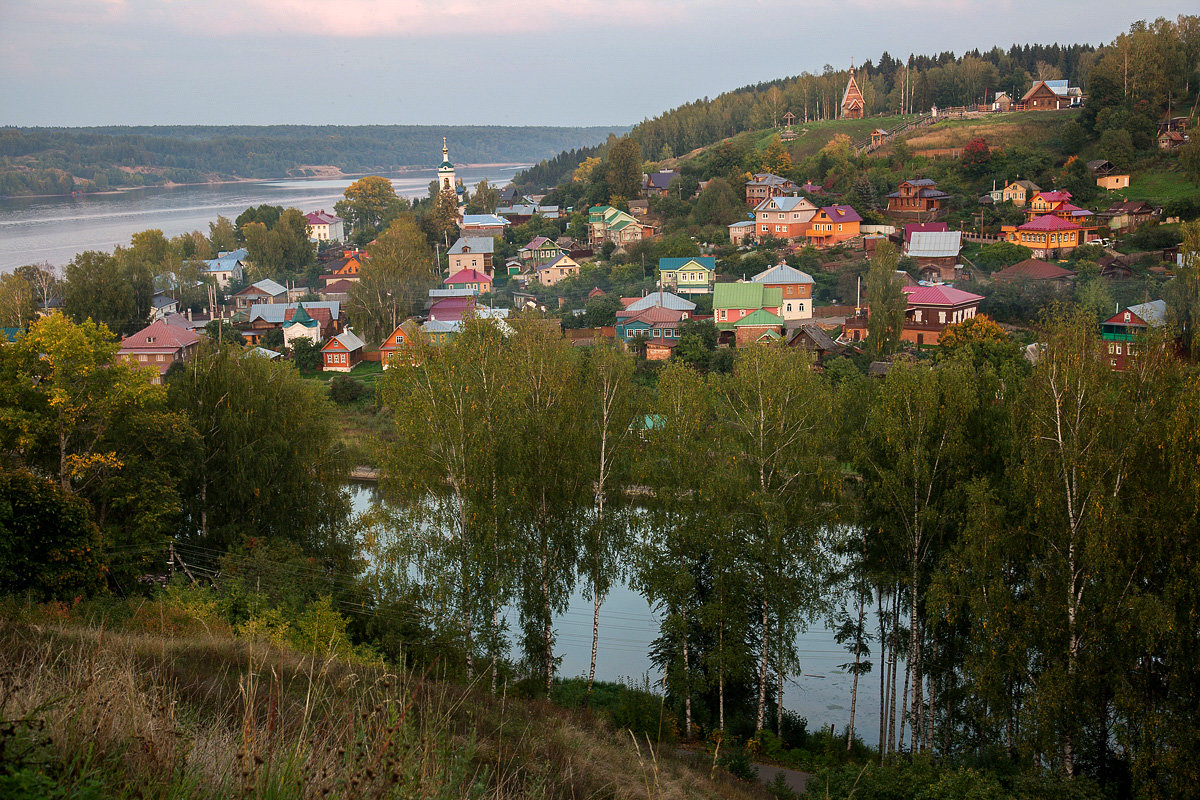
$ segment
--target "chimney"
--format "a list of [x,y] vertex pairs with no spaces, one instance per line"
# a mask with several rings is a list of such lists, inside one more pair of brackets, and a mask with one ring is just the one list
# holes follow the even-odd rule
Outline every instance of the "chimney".
[[190,323],[192,320],[192,309],[189,307],[186,312],[187,318]]

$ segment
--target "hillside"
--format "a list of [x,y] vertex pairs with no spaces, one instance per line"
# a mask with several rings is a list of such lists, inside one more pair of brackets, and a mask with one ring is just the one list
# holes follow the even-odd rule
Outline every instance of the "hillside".
[[594,145],[627,128],[611,127],[379,126],[172,126],[69,128],[0,128],[0,195],[54,194],[134,186],[241,178],[269,179],[293,176],[393,171],[408,167],[430,167],[439,161],[442,137],[448,137],[454,162],[464,164],[535,162],[565,150]]
[[456,686],[427,675],[391,672],[371,663],[323,655],[307,655],[200,629],[178,630],[179,615],[156,618],[161,609],[147,603],[134,612],[146,630],[133,633],[57,624],[53,607],[36,622],[0,621],[0,716],[9,721],[0,731],[0,796],[33,798],[402,797],[453,798],[750,798],[733,778],[710,779],[642,740],[636,747],[629,733],[613,729],[586,712],[567,711],[544,702],[497,698],[481,688]]

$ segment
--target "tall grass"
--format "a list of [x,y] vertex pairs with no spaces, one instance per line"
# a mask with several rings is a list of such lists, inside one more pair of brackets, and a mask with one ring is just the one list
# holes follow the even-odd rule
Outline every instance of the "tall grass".
[[628,735],[588,716],[539,701],[517,701],[437,680],[431,675],[397,672],[379,666],[305,654],[214,632],[181,637],[11,618],[0,622],[0,797],[57,798],[253,798],[257,800],[324,798],[635,798],[746,797],[741,787],[719,776],[715,782],[669,757],[648,758],[643,738],[640,755]]

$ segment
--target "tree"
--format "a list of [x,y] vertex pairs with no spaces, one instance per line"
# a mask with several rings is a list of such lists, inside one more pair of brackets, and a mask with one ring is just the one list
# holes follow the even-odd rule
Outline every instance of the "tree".
[[33,289],[27,280],[14,272],[0,275],[0,327],[23,328],[37,316],[37,306]]
[[691,213],[692,224],[726,226],[745,217],[745,205],[743,200],[728,182],[721,177],[711,179],[697,198]]
[[456,231],[460,221],[457,195],[452,191],[440,191],[434,199],[433,208],[423,217],[435,239],[441,240],[443,248],[448,250],[451,243],[450,235]]
[[437,276],[426,240],[410,215],[398,216],[369,248],[369,258],[361,268],[358,281],[349,290],[346,305],[347,317],[357,333],[370,343],[378,343],[391,334],[398,324],[419,311],[429,289],[436,284]]
[[1182,264],[1173,281],[1167,286],[1168,319],[1179,333],[1184,345],[1192,355],[1200,353],[1200,219],[1181,224],[1180,228],[1183,239],[1180,248]]
[[321,367],[322,361],[320,346],[307,337],[298,337],[292,341],[291,346],[292,359],[295,366],[300,372],[311,373],[319,371]]
[[760,165],[761,171],[779,175],[788,175],[793,168],[791,155],[787,151],[778,135],[771,139],[763,153]]
[[25,279],[29,284],[33,293],[35,303],[41,308],[49,309],[51,299],[60,298],[63,287],[63,282],[58,268],[46,262],[37,264],[25,265],[16,268],[13,273]]
[[636,139],[625,137],[612,146],[607,157],[605,175],[612,197],[627,199],[637,197],[641,190],[642,174],[642,155],[641,148]]
[[1003,241],[986,244],[982,247],[976,261],[981,266],[988,269],[994,270],[1032,258],[1032,250],[1027,247],[1010,242]]
[[[241,346],[245,344],[245,339],[239,331],[232,326],[227,320],[215,319],[205,325],[205,332],[212,342]],[[277,333],[280,343],[282,340],[282,331],[273,328],[269,333]]]
[[0,592],[11,595],[30,593],[42,600],[60,599],[68,601],[97,591],[104,586],[105,565],[100,532],[91,516],[88,504],[52,481],[36,476],[26,469],[0,471]]
[[485,177],[478,183],[473,194],[466,205],[467,213],[486,214],[494,213],[499,203],[499,190],[489,184]]
[[973,138],[964,146],[961,157],[962,166],[967,175],[974,177],[982,175],[988,170],[991,160],[991,152],[986,139],[980,137]]
[[902,290],[902,282],[896,271],[898,252],[895,246],[889,242],[879,242],[872,257],[866,280],[868,317],[868,345],[873,356],[888,355],[898,347],[905,319],[906,297]]
[[368,176],[357,180],[344,190],[344,199],[335,204],[335,212],[349,224],[353,236],[358,240],[361,233],[365,238],[364,243],[385,227],[408,206],[407,201],[398,197],[390,181],[380,176]]
[[134,289],[118,259],[109,254],[96,251],[87,251],[76,256],[67,266],[63,302],[64,312],[77,322],[92,320],[119,334],[127,334],[135,332],[146,324],[146,317],[138,315],[137,304]]
[[215,221],[209,223],[209,241],[214,255],[223,252],[229,252],[235,250],[238,244],[237,233],[232,222],[226,217],[219,215]]
[[182,539],[223,551],[250,535],[291,540],[313,554],[342,554],[350,504],[342,484],[349,469],[335,423],[336,413],[319,385],[301,378],[289,363],[246,357],[240,347],[208,343],[169,384],[171,407],[187,416],[199,436],[199,451],[184,479]]
[[590,390],[586,396],[588,415],[586,427],[588,460],[586,467],[593,480],[594,492],[579,568],[587,582],[587,591],[593,602],[592,646],[587,691],[590,696],[595,675],[601,605],[612,586],[626,571],[626,559],[632,543],[625,490],[630,475],[629,460],[633,425],[637,409],[633,396],[633,359],[628,353],[614,346],[598,343],[590,352],[583,373],[583,384]]
[[272,328],[264,333],[260,341],[260,345],[264,348],[279,351],[283,349],[285,345],[285,341],[283,331],[277,328]]

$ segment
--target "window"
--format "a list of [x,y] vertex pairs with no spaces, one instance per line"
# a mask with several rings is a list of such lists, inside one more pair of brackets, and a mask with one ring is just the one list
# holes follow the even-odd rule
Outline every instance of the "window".
[[843,228],[843,225],[839,223],[838,226],[838,231],[841,232],[842,232]]
[[155,361],[160,362],[160,363],[164,361],[164,355],[162,354],[158,354]]
[[946,320],[946,315],[944,311],[940,311],[939,314],[939,323],[945,324]]
[[658,329],[653,330],[653,337],[656,338],[661,338],[662,334],[662,330]]
[[1122,355],[1122,347],[1120,344],[1116,345],[1116,354],[1118,355]]
[[1128,322],[1131,321],[1131,313],[1127,311],[1127,312],[1124,313],[1123,317],[1124,321]]
[[1111,355],[1115,353],[1115,347],[1111,342],[1108,346],[1108,353]]
[[792,309],[792,305],[793,304],[789,303],[786,306],[786,311],[791,313]]

